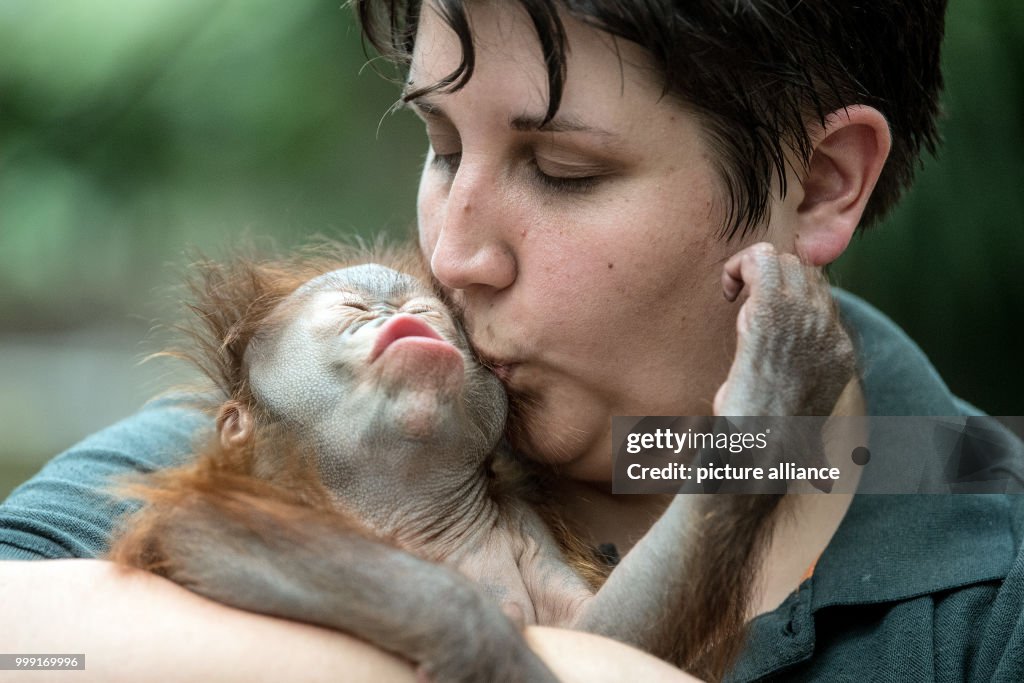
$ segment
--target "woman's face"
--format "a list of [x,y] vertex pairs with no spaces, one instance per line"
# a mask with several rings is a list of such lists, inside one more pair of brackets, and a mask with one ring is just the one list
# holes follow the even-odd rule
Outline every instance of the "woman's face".
[[[411,105],[425,121],[431,147],[418,192],[419,241],[436,276],[464,307],[467,328],[480,353],[493,362],[512,394],[528,398],[533,408],[524,418],[521,448],[536,459],[559,464],[567,477],[604,482],[611,477],[611,416],[710,414],[713,395],[726,376],[734,352],[736,306],[725,301],[720,286],[721,263],[747,243],[718,239],[725,201],[696,117],[670,98],[662,96],[657,74],[646,67],[643,51],[564,16],[570,44],[566,87],[557,117],[538,131],[547,109],[547,77],[535,32],[517,3],[468,3],[476,50],[476,69],[467,86],[454,93],[430,93]],[[411,89],[433,84],[456,68],[462,53],[456,36],[428,5],[424,9],[410,72]]]

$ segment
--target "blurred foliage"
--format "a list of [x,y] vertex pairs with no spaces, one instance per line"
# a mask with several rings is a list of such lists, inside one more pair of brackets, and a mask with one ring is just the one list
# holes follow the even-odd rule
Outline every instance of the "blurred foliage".
[[[324,0],[59,0],[1,0],[0,7],[0,322],[3,332],[60,331],[91,321],[152,314],[153,291],[177,277],[165,264],[178,261],[188,244],[212,251],[246,231],[290,244],[316,233],[407,231],[412,227],[417,168],[426,144],[412,115],[385,116],[398,90],[369,68],[350,12]],[[1020,263],[1024,253],[1024,4],[1016,0],[952,0],[946,54],[945,147],[939,160],[927,160],[916,187],[890,221],[859,239],[833,272],[839,283],[869,299],[896,319],[925,348],[955,391],[997,415],[1024,412],[1018,321],[1024,300]]]
[[285,245],[313,233],[372,232],[382,228],[409,230],[413,221],[417,158],[426,150],[419,124],[410,116],[383,119],[398,90],[368,68],[351,13],[323,0],[177,0],[60,0],[3,0],[0,4],[0,292],[0,316],[7,330],[60,327],[127,310],[148,312],[139,302],[172,273],[162,265],[175,260],[188,243],[212,250],[246,230],[255,235],[272,235]]
[[887,222],[860,236],[832,271],[838,284],[860,294],[896,320],[927,353],[953,391],[994,415],[1024,415],[1024,359],[1021,342],[1024,313],[1024,282],[1021,265],[1024,260],[1024,4],[1017,0],[950,0],[944,58],[946,86],[942,127],[945,142],[937,160],[927,159],[914,188]]

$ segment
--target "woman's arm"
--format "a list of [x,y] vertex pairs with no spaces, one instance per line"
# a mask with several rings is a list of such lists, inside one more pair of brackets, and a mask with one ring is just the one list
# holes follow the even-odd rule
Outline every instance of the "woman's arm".
[[[160,577],[91,559],[47,562],[0,562],[0,629],[5,653],[58,654],[85,653],[86,670],[55,674],[47,680],[101,681],[115,683],[122,681],[267,681],[415,681],[412,665],[353,638],[332,631],[235,610],[197,596]],[[565,682],[634,680],[684,682],[695,680],[662,662],[629,647],[596,636],[557,629],[528,628],[526,638],[549,667]],[[39,674],[4,672],[6,681],[33,680]]]
[[689,675],[657,658],[617,641],[584,632],[550,627],[528,627],[524,633],[530,646],[563,683],[620,683],[624,681],[643,681],[647,683],[700,683],[699,679]]
[[[187,682],[199,680],[268,682],[277,681],[414,681],[412,666],[353,638],[332,631],[234,610],[200,597],[155,575],[96,560],[66,560],[39,562],[0,562],[0,631],[5,653],[84,653],[87,669],[67,673],[68,680],[117,682],[144,681]],[[26,680],[38,672],[24,673]]]

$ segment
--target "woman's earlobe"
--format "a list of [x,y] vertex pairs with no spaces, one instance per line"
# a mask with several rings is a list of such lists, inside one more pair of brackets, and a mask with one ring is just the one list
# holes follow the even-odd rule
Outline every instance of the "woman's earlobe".
[[224,403],[219,409],[216,420],[216,426],[221,446],[226,450],[232,450],[242,447],[252,439],[255,429],[255,421],[250,410],[238,401],[231,400]]
[[797,210],[798,222],[795,240],[796,253],[808,264],[822,266],[836,260],[847,247],[857,227],[889,153],[891,140],[888,124],[883,115],[872,107],[857,105],[830,114],[814,148],[803,183],[803,198]]

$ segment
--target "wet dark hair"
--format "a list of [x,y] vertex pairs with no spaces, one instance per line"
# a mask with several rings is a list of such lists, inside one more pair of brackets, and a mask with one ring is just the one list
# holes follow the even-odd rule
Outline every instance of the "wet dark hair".
[[[911,183],[923,149],[934,155],[940,138],[936,126],[942,82],[940,58],[946,0],[866,0],[860,3],[824,0],[516,0],[534,25],[548,73],[548,122],[559,110],[566,76],[566,37],[559,9],[609,34],[645,47],[664,78],[664,93],[682,100],[702,118],[728,200],[722,234],[745,233],[767,221],[774,178],[779,178],[781,195],[786,195],[786,152],[790,148],[804,165],[812,153],[806,123],[855,103],[876,107],[888,119],[893,141],[891,153],[863,215],[862,226],[870,225],[885,215]],[[367,39],[382,54],[406,65],[411,56],[423,0],[352,0]],[[433,0],[433,7],[457,35],[463,51],[459,67],[443,79],[406,95],[406,101],[434,91],[454,91],[464,86],[474,74],[475,54],[465,0]]]

